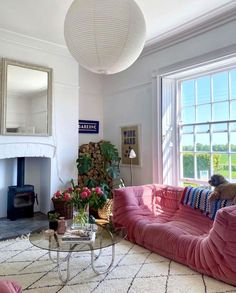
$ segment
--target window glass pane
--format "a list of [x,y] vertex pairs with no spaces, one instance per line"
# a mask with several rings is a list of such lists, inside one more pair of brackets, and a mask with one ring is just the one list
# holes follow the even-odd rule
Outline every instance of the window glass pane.
[[227,133],[213,133],[212,136],[212,150],[215,151],[224,152],[228,151],[228,137]]
[[232,99],[236,99],[236,70],[232,70],[231,72],[230,70],[230,76],[231,96]]
[[[232,174],[232,180],[236,181],[236,122],[227,122],[230,120],[236,120],[236,69],[226,71],[187,80],[181,82],[181,123],[191,125],[180,127],[180,143],[181,157],[180,159],[182,167],[181,173],[182,181],[186,184],[197,179],[207,182],[212,172],[221,174],[229,179],[229,175]],[[189,179],[185,182],[183,178]],[[229,161],[231,168],[229,171]]]
[[211,93],[210,86],[211,82],[210,80],[210,76],[205,76],[200,78],[199,77],[196,81],[197,91],[197,104],[205,103],[209,103],[211,100]]
[[198,154],[197,157],[197,178],[203,180],[209,179],[210,169],[210,154]]
[[209,134],[196,134],[196,151],[210,151],[210,139]]
[[208,125],[203,124],[205,125],[200,125],[196,126],[196,131],[197,133],[202,132],[209,132],[209,125],[207,124]]
[[232,179],[236,179],[236,155],[231,155],[231,165]]
[[194,155],[192,154],[183,154],[183,160],[182,164],[183,168],[183,177],[186,178],[194,178]]
[[194,105],[195,103],[195,91],[194,80],[187,80],[182,82],[182,88],[181,95],[182,99],[181,102],[182,106],[187,106]]
[[213,87],[213,101],[220,101],[228,99],[228,73],[226,72],[222,72],[212,75]]
[[230,147],[232,152],[236,152],[236,132],[231,132],[230,135]]
[[204,122],[211,121],[211,105],[209,104],[207,105],[205,105],[197,106],[197,113],[196,122]]
[[188,135],[184,134],[183,136],[182,134],[181,141],[181,146],[182,151],[193,151],[194,149],[194,136],[189,134]]
[[218,124],[213,124],[212,126],[212,130],[213,132],[218,131],[227,131],[227,124],[225,123],[216,123]]
[[182,128],[182,133],[193,133],[193,126],[185,126],[183,127]]
[[188,108],[183,108],[182,111],[182,123],[194,123],[195,121],[195,107],[186,107]]
[[236,130],[236,123],[230,123],[230,130]]
[[217,103],[213,104],[213,121],[218,121],[229,120],[229,109],[228,102],[224,102],[220,103]]
[[230,104],[231,110],[229,111],[231,111],[230,115],[230,119],[232,120],[236,120],[236,101],[232,101]]
[[227,178],[229,177],[229,158],[228,154],[214,154],[213,157],[213,172],[219,174],[220,174]]

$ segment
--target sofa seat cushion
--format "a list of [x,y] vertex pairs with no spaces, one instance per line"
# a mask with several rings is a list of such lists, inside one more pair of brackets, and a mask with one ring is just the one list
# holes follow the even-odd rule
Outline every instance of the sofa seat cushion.
[[182,259],[186,260],[188,252],[188,249],[192,241],[197,238],[204,238],[209,232],[212,227],[213,222],[208,218],[203,216],[201,212],[197,210],[193,210],[188,207],[183,206],[178,210],[169,218],[161,221],[160,217],[154,217],[146,219],[137,219],[133,228],[133,240],[137,243],[154,251],[156,251],[167,257],[183,262]]
[[180,207],[176,212],[169,222],[170,224],[183,230],[185,234],[187,234],[195,236],[199,236],[208,233],[212,227],[213,223],[213,221],[207,217],[202,215],[201,211],[197,210],[193,210],[187,206],[180,206]]
[[[128,239],[133,242],[137,242],[137,238],[141,238],[142,240],[142,231],[143,227],[154,224],[154,223],[158,223],[162,224],[167,222],[173,217],[174,213],[173,211],[165,212],[166,213],[158,212],[160,213],[155,212],[155,213],[150,209],[146,207],[141,208],[143,209],[137,208],[136,210],[135,208],[131,209],[127,213],[123,213],[120,217],[120,226],[125,226],[127,229],[128,235]],[[119,226],[117,222],[115,226]]]

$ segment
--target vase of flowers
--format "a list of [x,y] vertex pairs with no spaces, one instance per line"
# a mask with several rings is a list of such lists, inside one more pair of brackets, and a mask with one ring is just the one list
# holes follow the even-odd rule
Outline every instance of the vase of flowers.
[[96,209],[100,207],[104,206],[105,202],[106,202],[106,198],[101,188],[99,187],[92,188],[84,187],[81,188],[77,186],[74,186],[74,187],[71,198],[71,202],[73,206],[73,227],[82,226],[82,227],[86,225],[89,221],[89,208],[90,206]]
[[89,209],[91,208],[97,211],[97,210],[101,208],[105,205],[107,198],[103,191],[101,187],[87,188],[89,187],[80,187],[77,185],[75,185],[73,180],[71,180],[71,186],[63,191],[59,190],[53,194],[52,200],[54,205],[55,211],[59,213],[60,217],[64,217],[67,219],[73,219],[73,225],[75,228],[76,224],[83,226],[89,221]]
[[78,228],[82,228],[86,226],[87,223],[89,223],[89,204],[87,204],[83,207],[79,207],[75,206],[73,208],[73,215],[72,226],[70,226],[74,229]]

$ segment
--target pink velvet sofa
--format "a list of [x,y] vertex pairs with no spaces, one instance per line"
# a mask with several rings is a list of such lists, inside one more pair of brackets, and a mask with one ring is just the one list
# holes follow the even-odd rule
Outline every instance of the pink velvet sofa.
[[22,293],[22,287],[15,281],[5,279],[1,279],[0,282],[0,293]]
[[188,266],[194,270],[233,285],[236,285],[236,206],[232,206],[219,209],[214,220],[212,220],[198,210],[193,209],[180,203],[183,188],[153,184],[147,185],[121,188],[114,191],[113,208],[113,219],[115,226],[126,226],[129,240],[159,254]]

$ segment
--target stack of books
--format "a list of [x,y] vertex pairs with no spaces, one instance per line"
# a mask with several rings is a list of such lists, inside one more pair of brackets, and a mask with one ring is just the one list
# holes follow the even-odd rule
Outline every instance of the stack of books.
[[78,229],[76,230],[72,229],[74,230],[66,230],[65,234],[61,237],[62,242],[71,242],[69,243],[76,242],[74,243],[83,242],[93,242],[95,239],[96,232],[95,231],[87,230]]

